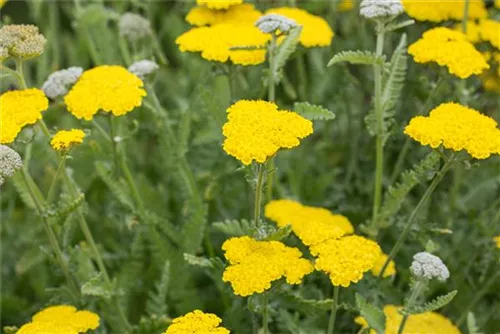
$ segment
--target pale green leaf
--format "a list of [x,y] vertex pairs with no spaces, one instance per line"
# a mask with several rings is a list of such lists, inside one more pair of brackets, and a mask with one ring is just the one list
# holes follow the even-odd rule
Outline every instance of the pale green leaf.
[[360,314],[367,322],[369,326],[377,332],[377,334],[383,334],[385,331],[385,315],[383,311],[379,308],[372,304],[368,303],[366,299],[360,294],[356,293],[355,297],[357,306],[360,312]]
[[305,118],[311,120],[331,120],[335,119],[335,114],[331,111],[321,106],[317,105],[313,105],[307,102],[296,102],[294,105],[294,111],[296,112]]
[[359,50],[355,51],[342,51],[332,57],[329,62],[327,66],[331,66],[340,62],[347,62],[351,64],[376,65],[382,65],[385,61],[385,56],[381,55],[376,55],[375,53],[368,51],[362,51]]
[[439,296],[429,302],[419,306],[416,306],[400,311],[404,314],[408,314],[410,315],[415,314],[419,314],[427,312],[431,312],[441,308],[445,306],[453,300],[457,293],[457,289],[447,294]]

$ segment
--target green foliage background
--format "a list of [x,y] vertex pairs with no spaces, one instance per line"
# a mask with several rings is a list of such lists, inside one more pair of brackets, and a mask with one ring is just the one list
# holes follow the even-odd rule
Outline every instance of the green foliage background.
[[[79,1],[79,12],[71,1],[9,1],[1,11],[2,23],[31,23],[37,25],[48,40],[44,54],[26,64],[28,86],[39,87],[51,72],[71,66],[90,68],[97,64],[124,64],[118,46],[117,18],[125,11],[139,12],[150,20],[161,49],[160,53],[153,47],[145,47],[139,59],[155,57],[161,66],[154,79],[154,87],[165,111],[156,115],[142,106],[121,119],[122,134],[126,136],[123,146],[147,210],[147,219],[137,220],[137,209],[122,178],[114,177],[111,149],[90,122],[79,122],[60,104],[53,104],[43,117],[51,130],[82,126],[88,133],[85,143],[73,151],[67,164],[86,199],[81,204],[114,282],[110,287],[102,282],[73,213],[60,215],[51,222],[65,251],[70,257],[72,272],[85,287],[85,297],[75,299],[67,293],[62,275],[53,258],[43,227],[23,194],[21,183],[11,179],[1,189],[1,248],[2,252],[1,325],[21,325],[29,320],[32,314],[51,303],[68,303],[97,311],[105,321],[95,333],[112,333],[115,315],[106,298],[116,293],[137,333],[161,333],[170,319],[197,308],[220,315],[226,327],[237,333],[250,333],[251,319],[245,299],[234,296],[229,286],[220,280],[224,264],[220,246],[228,236],[216,221],[251,219],[253,207],[252,168],[244,168],[222,150],[221,126],[225,121],[225,110],[234,100],[266,98],[262,74],[267,64],[250,67],[232,66],[235,79],[230,82],[225,74],[229,66],[204,61],[197,54],[181,54],[173,40],[190,27],[183,19],[194,3],[182,1]],[[277,89],[278,106],[291,109],[296,101],[307,101],[335,112],[335,120],[314,122],[315,133],[294,150],[281,152],[276,160],[278,179],[274,198],[293,198],[309,205],[321,206],[349,217],[359,234],[371,215],[374,160],[374,139],[366,129],[364,119],[371,108],[373,80],[371,67],[342,64],[325,67],[332,55],[345,50],[375,50],[373,24],[360,18],[356,9],[339,14],[331,1],[298,1],[299,6],[326,18],[336,32],[331,48],[297,49],[284,68],[284,79]],[[341,291],[342,306],[338,318],[337,333],[354,333],[359,329],[352,321],[358,314],[354,295],[356,291],[378,306],[390,303],[401,305],[409,289],[411,256],[427,248],[439,255],[452,272],[447,284],[432,284],[428,295],[434,297],[458,289],[457,297],[440,312],[457,322],[486,281],[500,270],[497,252],[491,238],[500,234],[500,160],[498,156],[469,165],[461,165],[445,178],[418,219],[418,224],[396,259],[398,274],[395,279],[380,281],[368,273],[361,282]],[[408,57],[408,70],[401,97],[396,103],[386,150],[384,188],[403,182],[391,192],[386,214],[390,224],[378,238],[384,252],[388,252],[398,237],[409,214],[424,191],[437,166],[424,159],[431,150],[412,141],[399,173],[419,163],[431,165],[400,176],[393,168],[406,139],[402,130],[412,116],[425,113],[442,102],[459,100],[456,80],[435,65],[417,65]],[[272,333],[322,333],[326,327],[332,287],[325,274],[313,273],[300,287],[283,288],[272,302]],[[35,130],[25,130],[13,148],[21,153],[39,187],[46,192],[57,169],[46,138]],[[473,308],[476,326],[484,333],[499,333],[500,283],[499,279]],[[483,90],[477,77],[469,80],[470,106],[500,121],[499,96]],[[432,25],[419,23],[404,29],[410,44]],[[400,31],[389,34],[385,49],[391,55],[402,36]],[[85,35],[89,33],[97,48],[98,60],[91,57]],[[260,9],[289,4],[283,1],[255,1]],[[2,76],[1,91],[6,91],[16,83]],[[296,237],[288,236],[286,244],[301,247]],[[70,201],[61,188],[60,205]],[[429,95],[433,94],[429,109],[422,110]],[[207,260],[188,256],[186,261],[184,253],[213,259]],[[28,140],[32,140],[32,150],[25,151]],[[163,126],[167,114],[170,132]],[[436,87],[438,76],[443,81]]]

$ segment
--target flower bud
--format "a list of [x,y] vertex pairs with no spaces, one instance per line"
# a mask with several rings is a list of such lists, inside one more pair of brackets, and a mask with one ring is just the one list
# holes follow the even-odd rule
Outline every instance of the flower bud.
[[157,63],[153,61],[149,60],[141,60],[135,62],[131,65],[128,68],[129,71],[137,76],[142,80],[143,80],[150,74],[156,71],[159,67]]
[[137,14],[127,12],[121,16],[118,24],[120,35],[124,37],[133,43],[138,41],[150,35],[151,33],[151,25],[149,21],[145,18]]
[[23,165],[20,155],[15,151],[9,147],[4,145],[0,145],[0,186],[4,183],[5,178],[8,178],[13,176],[17,170],[21,169]]
[[410,268],[411,273],[418,279],[426,279],[430,280],[435,278],[441,281],[446,281],[449,277],[450,274],[448,269],[439,257],[426,252],[419,252],[413,256],[413,260],[412,264]]
[[282,15],[276,14],[267,14],[262,16],[255,22],[255,26],[264,33],[274,33],[279,30],[280,32],[285,33],[294,28],[298,26],[295,20],[286,17]]
[[363,0],[360,5],[360,15],[366,18],[373,19],[383,18],[392,16],[396,16],[402,13],[404,10],[401,0]]
[[31,25],[5,25],[0,30],[0,49],[5,49],[0,51],[0,57],[4,59],[5,50],[7,51],[8,55],[17,58],[27,59],[39,56],[43,53],[46,40],[44,36],[39,33],[38,27]]
[[70,68],[57,71],[49,75],[49,76],[42,86],[42,89],[47,97],[54,99],[60,96],[66,95],[70,86],[74,84],[79,78],[83,71],[82,67],[70,67]]

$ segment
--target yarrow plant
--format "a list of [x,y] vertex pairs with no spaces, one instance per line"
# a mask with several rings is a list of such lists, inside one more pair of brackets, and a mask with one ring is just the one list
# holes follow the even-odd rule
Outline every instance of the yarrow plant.
[[16,172],[23,167],[22,159],[18,153],[9,147],[4,145],[0,145],[0,186],[5,182],[5,179],[12,177]]

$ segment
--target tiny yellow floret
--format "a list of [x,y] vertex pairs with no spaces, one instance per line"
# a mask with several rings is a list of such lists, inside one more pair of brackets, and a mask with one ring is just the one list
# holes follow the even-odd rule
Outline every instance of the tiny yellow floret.
[[197,26],[214,25],[223,23],[244,24],[252,25],[262,14],[261,12],[256,9],[253,4],[240,4],[232,6],[228,9],[223,11],[211,9],[204,6],[198,6],[191,9],[186,16],[186,21],[191,24]]
[[[461,334],[460,330],[448,319],[440,314],[433,312],[426,312],[421,314],[411,315],[406,323],[402,334]],[[397,334],[403,317],[399,312],[402,310],[402,306],[386,305],[384,308],[384,313],[386,317],[385,330],[384,334]],[[360,316],[355,319],[355,323],[359,324],[364,328],[368,328],[368,322],[362,317]],[[368,332],[371,334],[376,334],[376,331],[372,329]]]
[[42,90],[33,88],[29,89],[11,91],[7,91],[0,96],[0,144],[12,143],[24,126],[36,123],[36,122],[42,118],[42,112],[48,108],[48,100]]
[[58,305],[49,307],[39,312],[32,317],[32,322],[22,326],[16,334],[41,334],[56,333],[73,334],[84,333],[90,330],[96,329],[99,325],[100,320],[98,315],[92,312],[84,310],[78,312],[75,307],[68,305]]
[[221,248],[225,251],[225,256],[230,265],[225,270],[223,274],[223,281],[230,282],[235,294],[242,296],[247,296],[257,293],[261,293],[271,288],[271,283],[284,276],[289,284],[299,284],[305,275],[311,273],[314,269],[311,263],[302,257],[302,253],[296,248],[289,247],[278,241],[258,241],[247,236],[228,239]]
[[284,148],[292,148],[300,145],[300,139],[304,138],[313,133],[312,122],[306,119],[294,112],[279,110],[275,104],[270,102],[262,101],[240,100],[227,109],[228,119],[223,128],[223,134],[225,138],[223,145],[223,149],[230,155],[236,158],[246,165],[250,164],[254,160],[259,163],[263,163],[276,154],[279,149]]
[[371,270],[382,253],[380,247],[376,242],[357,235],[353,235],[343,237],[339,239],[331,239],[316,245],[310,247],[311,254],[317,257],[315,264],[315,268],[328,274],[333,285],[337,286],[348,287],[351,283],[355,283],[362,279],[365,272]]
[[266,11],[266,14],[272,13],[279,14],[291,19],[295,20],[298,24],[302,26],[302,31],[298,41],[306,48],[319,47],[325,47],[331,45],[334,33],[326,20],[319,16],[313,15],[302,9],[289,7],[282,7],[280,8],[273,8]]
[[477,159],[485,159],[494,154],[500,154],[500,131],[495,120],[482,114],[475,110],[456,103],[443,103],[430,112],[430,116],[417,116],[411,119],[409,125],[408,124],[403,132],[423,145],[428,145],[435,149],[441,145],[445,148],[458,152],[465,149],[471,156]]
[[75,145],[82,143],[85,136],[85,134],[82,130],[78,129],[74,129],[70,130],[61,130],[56,133],[51,140],[50,144],[55,150],[60,151],[67,151]]
[[426,31],[421,38],[409,47],[408,53],[414,57],[414,62],[421,63],[436,62],[438,65],[447,67],[450,73],[462,79],[464,79],[474,74],[480,74],[489,67],[484,58],[467,39],[463,33],[444,27],[439,27]]
[[[407,14],[411,17],[419,21],[423,21],[440,22],[450,20],[454,20],[461,21],[463,18],[465,4],[466,0],[456,0],[436,1],[431,4],[421,0],[403,0],[403,5]],[[470,19],[479,19],[486,18],[488,14],[483,0],[469,0],[468,17]]]
[[98,111],[110,112],[115,116],[120,116],[126,114],[142,104],[142,100],[146,93],[143,88],[143,81],[123,67],[119,66],[102,65],[86,71],[82,74],[69,93],[63,98],[66,104],[69,112],[79,119],[91,120]]
[[206,6],[206,7],[211,9],[222,10],[227,9],[235,5],[242,4],[244,0],[196,0],[197,4],[201,6]]
[[[388,258],[388,254],[382,253],[378,258],[375,263],[374,266],[371,270],[372,274],[377,277],[379,276],[382,269],[384,265]],[[396,273],[396,269],[395,264],[393,260],[390,260],[390,261],[384,272],[383,277],[383,278],[390,277],[394,276]]]
[[172,323],[163,334],[228,334],[231,332],[224,327],[220,327],[222,320],[214,314],[206,313],[199,310],[195,310],[192,312],[188,313],[183,316],[173,319]]
[[298,202],[290,200],[274,200],[265,205],[265,216],[270,219],[276,222],[279,227],[291,225],[293,231],[306,246],[311,246],[332,238],[339,238],[346,234],[352,234],[354,230],[350,222],[345,216],[334,214],[330,211],[326,209],[318,207],[306,206]]

